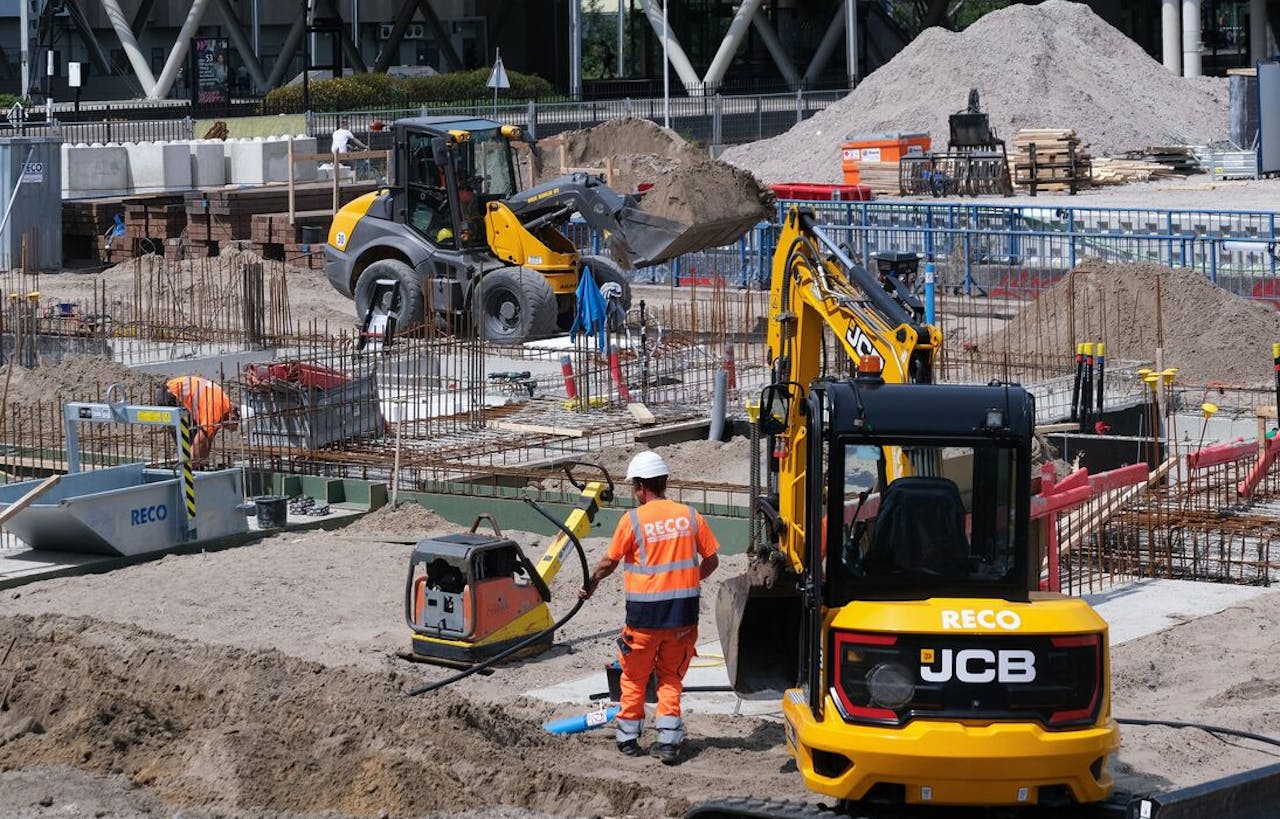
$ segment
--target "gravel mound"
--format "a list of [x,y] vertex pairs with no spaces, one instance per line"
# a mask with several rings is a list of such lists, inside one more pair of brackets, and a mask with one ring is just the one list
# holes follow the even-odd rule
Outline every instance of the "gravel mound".
[[1225,382],[1230,384],[1269,385],[1272,371],[1271,343],[1280,336],[1280,313],[1267,304],[1239,297],[1217,286],[1198,272],[1146,263],[1111,264],[1093,259],[1081,263],[1065,278],[1039,298],[1040,304],[1026,307],[1014,320],[979,344],[989,352],[1012,350],[1041,354],[1061,353],[1064,361],[1073,353],[1072,338],[1077,342],[1101,340],[1107,344],[1107,358],[1153,362],[1157,343],[1157,279],[1160,283],[1159,311],[1166,366],[1178,368],[1179,383]]
[[1039,5],[1013,5],[986,15],[961,33],[931,27],[843,99],[778,137],[728,149],[722,159],[751,170],[765,181],[841,182],[840,141],[850,133],[929,132],[937,149],[945,149],[949,132],[948,115],[965,107],[969,90],[975,87],[998,135],[1008,141],[1019,128],[1073,128],[1095,155],[1118,153],[1183,138],[1203,143],[1227,136],[1226,80],[1219,78],[1182,78],[1174,76],[1133,41],[1096,15],[1088,6],[1063,0],[1049,0]]

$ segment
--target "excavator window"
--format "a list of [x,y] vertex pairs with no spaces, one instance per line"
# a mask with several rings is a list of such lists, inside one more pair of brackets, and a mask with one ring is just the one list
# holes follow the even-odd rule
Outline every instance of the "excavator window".
[[1014,539],[1015,449],[996,446],[952,447],[936,450],[941,454],[935,474],[904,474],[884,485],[885,454],[893,442],[872,446],[862,441],[832,448],[832,475],[844,474],[843,527],[831,527],[842,536],[842,547],[831,561],[836,597],[846,601],[860,596],[859,587],[869,583],[911,583],[922,590],[955,582],[1009,582],[1017,562]]

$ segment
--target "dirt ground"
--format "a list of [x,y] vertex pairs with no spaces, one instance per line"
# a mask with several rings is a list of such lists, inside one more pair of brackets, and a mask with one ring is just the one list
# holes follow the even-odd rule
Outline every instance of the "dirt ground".
[[[248,547],[159,560],[105,574],[52,580],[2,592],[0,691],[13,678],[0,710],[0,813],[28,816],[350,816],[510,816],[677,816],[692,802],[715,795],[806,796],[785,756],[778,718],[708,714],[688,695],[689,759],[676,768],[616,754],[610,729],[569,736],[549,736],[540,723],[589,710],[587,701],[552,704],[524,695],[528,691],[587,675],[610,661],[623,612],[619,577],[610,578],[559,635],[549,653],[419,698],[405,697],[406,689],[452,672],[392,659],[409,641],[401,612],[408,543],[379,542],[379,536],[404,540],[455,529],[421,508],[383,510],[334,532],[283,533]],[[1200,721],[1272,735],[1280,733],[1280,692],[1271,683],[1280,672],[1280,639],[1272,626],[1280,616],[1280,595],[1264,595],[1253,602],[1125,644],[1112,653],[1116,713],[1123,716]],[[1141,790],[1182,785],[1273,762],[1275,756],[1253,743],[1219,739],[1193,730],[1127,729],[1115,770],[1123,786]],[[702,638],[712,638],[711,605],[719,580],[742,571],[743,557],[729,557],[704,588]],[[581,579],[571,563],[553,583],[553,613],[565,612]],[[547,540],[543,535],[511,533],[536,559]],[[585,542],[592,564],[607,542],[598,536]]]

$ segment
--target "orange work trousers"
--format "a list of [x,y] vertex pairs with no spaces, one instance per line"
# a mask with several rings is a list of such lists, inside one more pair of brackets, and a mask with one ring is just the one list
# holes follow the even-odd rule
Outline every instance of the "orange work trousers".
[[625,626],[619,641],[619,661],[622,671],[620,679],[621,694],[619,719],[643,721],[645,714],[645,692],[650,675],[656,671],[658,704],[656,712],[658,716],[680,716],[683,678],[696,652],[697,626],[669,629],[648,629]]

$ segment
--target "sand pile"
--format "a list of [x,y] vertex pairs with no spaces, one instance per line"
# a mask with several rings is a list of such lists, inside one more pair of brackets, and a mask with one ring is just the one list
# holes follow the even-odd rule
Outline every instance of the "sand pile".
[[642,197],[641,208],[657,216],[686,224],[698,224],[727,219],[741,219],[748,223],[769,217],[774,195],[750,174],[724,162],[705,158],[700,150],[686,142],[679,135],[648,120],[632,118],[620,118],[607,121],[591,128],[569,132],[539,141],[541,160],[537,173],[538,181],[546,181],[561,174],[562,158],[565,169],[592,168],[604,172],[607,162],[612,170],[614,187],[621,192],[633,192],[642,184],[653,185]]
[[1073,355],[1075,342],[1105,341],[1108,360],[1153,361],[1157,344],[1157,279],[1160,291],[1159,306],[1166,366],[1179,368],[1178,381],[1200,383],[1219,381],[1234,384],[1271,384],[1272,376],[1271,344],[1280,338],[1280,316],[1272,306],[1239,297],[1217,286],[1198,272],[1146,263],[1113,264],[1088,259],[1005,326],[979,344],[988,354],[1011,349],[1029,353]]
[[1166,144],[1179,137],[1202,143],[1227,136],[1226,80],[1218,78],[1183,79],[1172,75],[1133,41],[1097,16],[1088,6],[1061,0],[1050,0],[1038,5],[1015,4],[986,15],[961,33],[934,27],[926,31],[843,99],[780,136],[725,151],[723,159],[750,170],[766,181],[841,182],[840,141],[848,135],[887,132],[929,132],[937,149],[945,149],[949,134],[948,115],[965,107],[970,87],[979,89],[982,104],[999,136],[1009,141],[1018,128],[1072,128],[1096,155]]
[[417,503],[403,502],[394,506],[386,505],[345,527],[348,532],[356,534],[396,534],[408,537],[414,537],[456,528],[446,520],[431,510]]
[[0,368],[0,387],[6,404],[29,404],[70,400],[98,401],[107,399],[107,387],[115,382],[125,385],[126,400],[141,403],[151,403],[162,378],[156,374],[140,372],[107,358],[92,356],[69,356],[56,363],[29,369],[15,365],[9,374],[9,365]]
[[[671,470],[671,480],[682,483],[695,482],[726,483],[745,487],[749,485],[750,444],[748,438],[739,436],[727,442],[696,440],[658,447],[654,450],[666,460]],[[629,462],[639,452],[650,448],[640,442],[606,447],[590,455],[588,459],[605,467],[616,482],[625,482],[624,476]]]
[[66,764],[101,773],[119,773],[172,804],[236,810],[335,812],[360,816],[446,814],[482,805],[514,805],[566,815],[670,815],[683,809],[688,801],[638,782],[620,781],[611,771],[566,773],[547,763],[566,743],[542,731],[537,722],[469,701],[449,690],[414,700],[403,695],[411,680],[395,672],[374,674],[293,659],[281,653],[210,646],[123,625],[57,616],[0,619],[0,642],[10,647],[10,665],[17,669],[0,722],[0,768]]

